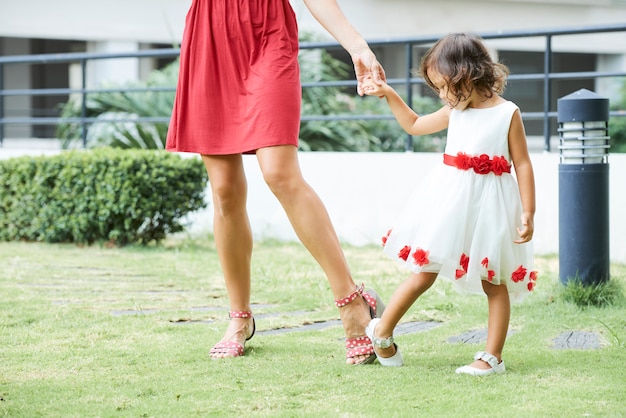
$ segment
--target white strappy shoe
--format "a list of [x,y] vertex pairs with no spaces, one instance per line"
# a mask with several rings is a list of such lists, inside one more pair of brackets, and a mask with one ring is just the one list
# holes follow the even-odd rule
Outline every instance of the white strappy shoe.
[[489,369],[481,369],[473,367],[469,365],[463,366],[456,369],[456,374],[466,374],[476,376],[483,376],[493,374],[502,374],[506,371],[504,362],[502,360],[499,364],[497,358],[493,355],[483,351],[475,353],[474,360],[481,360],[485,362],[492,367]]
[[[383,339],[375,336],[375,328],[379,321],[380,323],[380,318],[373,318],[370,322],[366,329],[366,334],[370,339],[374,348],[374,351],[379,362],[382,366],[391,367],[398,367],[403,366],[403,359],[398,347],[394,342],[393,336]],[[391,357],[385,358],[378,355],[375,348],[387,348],[393,345],[397,352]]]

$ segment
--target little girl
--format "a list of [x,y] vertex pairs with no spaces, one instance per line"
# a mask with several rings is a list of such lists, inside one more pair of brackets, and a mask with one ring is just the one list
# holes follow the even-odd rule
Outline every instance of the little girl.
[[[441,39],[424,55],[419,72],[430,87],[436,91],[445,105],[433,114],[418,116],[389,85],[368,81],[365,87],[366,95],[385,97],[398,122],[411,135],[431,134],[448,128],[447,141],[442,163],[434,168],[417,189],[412,200],[383,239],[384,253],[396,260],[412,273],[395,291],[382,317],[371,321],[366,331],[373,343],[379,362],[385,366],[401,366],[404,361],[393,339],[393,329],[417,298],[432,286],[438,275],[448,278],[462,289],[487,294],[489,316],[486,349],[475,354],[473,363],[456,369],[456,373],[483,375],[506,372],[501,356],[508,329],[510,312],[510,297],[519,300],[533,289],[537,275],[533,270],[533,250],[531,241],[534,231],[535,195],[534,176],[519,108],[499,95],[504,90],[508,69],[503,65],[493,61],[481,38],[472,34],[455,33]],[[416,180],[406,175],[407,188]],[[518,181],[511,175],[511,160]]]

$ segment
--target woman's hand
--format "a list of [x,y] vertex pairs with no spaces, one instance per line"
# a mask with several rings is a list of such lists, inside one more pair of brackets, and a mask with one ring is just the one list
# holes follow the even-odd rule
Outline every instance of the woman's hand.
[[386,77],[385,72],[381,64],[377,60],[372,50],[368,48],[357,52],[351,53],[355,71],[357,83],[357,91],[360,96],[367,94],[364,90],[364,82],[368,79],[378,86],[382,85],[382,83],[386,81]]

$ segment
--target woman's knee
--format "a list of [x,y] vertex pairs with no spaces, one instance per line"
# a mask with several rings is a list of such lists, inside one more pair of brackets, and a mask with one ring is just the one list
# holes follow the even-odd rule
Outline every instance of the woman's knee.
[[302,190],[307,186],[300,169],[297,154],[297,148],[290,146],[278,146],[264,148],[257,151],[257,156],[263,176],[265,182],[273,193],[278,197],[286,196]]
[[243,166],[241,155],[235,155],[213,156],[203,155],[202,157],[207,171],[214,205],[217,211],[226,213],[239,208],[245,207],[247,191],[247,182]]
[[303,180],[300,173],[295,173],[291,171],[283,170],[277,167],[275,168],[267,169],[263,171],[263,177],[265,182],[273,193],[278,196],[287,194],[291,194],[298,190],[303,182]]
[[246,200],[247,188],[245,184],[241,184],[229,182],[224,182],[220,183],[210,183],[213,199],[213,204],[216,210],[217,210],[221,213],[227,213],[245,208]]

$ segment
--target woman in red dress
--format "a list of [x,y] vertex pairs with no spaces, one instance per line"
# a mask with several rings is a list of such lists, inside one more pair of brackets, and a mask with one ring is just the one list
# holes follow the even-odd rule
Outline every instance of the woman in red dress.
[[[180,57],[180,72],[166,147],[170,151],[197,153],[201,155],[209,176],[214,207],[214,236],[230,302],[230,322],[222,340],[209,352],[212,358],[238,357],[244,355],[244,343],[254,335],[255,323],[250,307],[250,264],[253,244],[250,224],[246,209],[247,184],[242,162],[242,153],[255,153],[266,182],[283,207],[300,240],[320,265],[328,278],[346,333],[347,363],[352,364],[369,363],[375,358],[371,342],[365,334],[365,328],[376,310],[376,300],[354,282],[326,208],[316,193],[305,181],[300,170],[297,153],[300,118],[301,88],[298,61],[298,30],[295,15],[288,0],[193,0],[187,16]],[[357,91],[362,95],[361,83],[368,75],[378,82],[385,79],[384,71],[366,42],[348,21],[335,0],[304,0],[309,11],[349,53],[353,61],[358,83]]]

